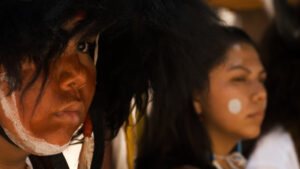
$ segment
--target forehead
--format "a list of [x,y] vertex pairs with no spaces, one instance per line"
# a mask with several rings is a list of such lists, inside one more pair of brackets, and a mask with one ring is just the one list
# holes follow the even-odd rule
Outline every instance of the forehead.
[[256,50],[252,45],[245,43],[239,43],[235,44],[228,49],[225,56],[226,57],[224,63],[225,67],[238,66],[236,65],[251,66],[257,66],[261,67],[262,66],[260,60],[259,55]]

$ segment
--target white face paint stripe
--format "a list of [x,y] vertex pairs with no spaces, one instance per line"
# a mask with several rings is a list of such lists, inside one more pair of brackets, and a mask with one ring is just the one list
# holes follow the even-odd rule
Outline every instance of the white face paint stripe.
[[[66,149],[69,144],[69,141],[67,144],[60,146],[49,143],[46,140],[33,137],[30,134],[23,126],[21,122],[19,114],[17,108],[16,100],[14,91],[11,95],[11,102],[10,102],[0,86],[0,102],[5,116],[11,121],[16,132],[17,136],[14,135],[9,131],[5,128],[3,128],[8,137],[17,145],[21,148],[32,153],[36,155],[51,155],[59,153]],[[0,80],[2,81],[6,81],[2,74],[1,75]],[[17,138],[15,137],[18,137],[22,140],[16,139]]]
[[237,114],[241,112],[242,109],[242,105],[240,100],[236,98],[232,99],[228,102],[228,108],[229,112],[233,114]]

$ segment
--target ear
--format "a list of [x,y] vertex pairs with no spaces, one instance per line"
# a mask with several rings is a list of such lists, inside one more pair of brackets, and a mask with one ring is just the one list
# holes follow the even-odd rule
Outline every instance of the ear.
[[195,100],[194,99],[193,104],[194,108],[197,114],[198,115],[202,115],[202,107],[200,102]]
[[201,101],[200,96],[200,94],[196,94],[194,95],[193,104],[194,108],[197,114],[198,115],[202,115],[202,110],[203,112],[202,108],[202,105],[200,99]]

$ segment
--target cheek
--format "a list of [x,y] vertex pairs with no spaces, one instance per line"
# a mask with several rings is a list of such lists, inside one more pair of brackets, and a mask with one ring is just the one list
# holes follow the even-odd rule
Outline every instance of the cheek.
[[84,98],[84,102],[88,108],[91,103],[96,89],[96,69],[93,67],[91,67],[88,71],[87,82],[86,87],[82,90],[82,94]]
[[231,99],[230,99],[228,103],[228,111],[232,114],[237,114],[241,112],[242,110],[242,102],[239,100],[241,99],[235,98]]
[[[17,101],[20,112],[20,117],[23,123],[24,123],[24,127],[28,130],[30,130],[32,127],[32,123],[34,118],[39,116],[39,112],[37,110],[36,103],[38,103],[38,106],[40,102],[37,102],[37,101],[40,91],[41,90],[34,85],[33,84],[32,88],[28,89],[29,90],[25,92],[24,95],[17,97],[18,98]],[[48,105],[51,105],[51,102],[46,101],[50,104]]]
[[221,132],[226,133],[230,133],[230,135],[237,135],[240,139],[249,138],[253,138],[257,136],[260,132],[260,123],[247,118],[248,113],[251,112],[252,108],[247,97],[247,93],[239,91],[235,92],[232,90],[227,90],[227,93],[221,91],[213,97],[209,99],[210,107],[207,111],[205,115],[205,124],[210,128],[216,129]]
[[245,110],[245,108],[248,104],[248,95],[247,90],[244,90],[238,87],[231,84],[222,83],[218,83],[220,84],[211,90],[209,97],[210,95],[209,101],[210,99],[210,107],[215,107],[216,111],[221,111],[225,114],[232,115],[230,116],[234,115],[236,116],[242,114]]
[[238,90],[230,88],[231,87],[226,88],[222,87],[218,87],[217,89],[213,90],[209,93],[208,104],[205,117],[208,121],[208,123],[213,123],[214,125],[223,126],[223,128],[234,127],[233,125],[236,125],[241,122],[244,115],[245,106],[247,105],[245,95],[246,94]]
[[89,55],[85,54],[79,54],[78,56],[80,63],[81,63],[87,67],[94,67],[94,62]]

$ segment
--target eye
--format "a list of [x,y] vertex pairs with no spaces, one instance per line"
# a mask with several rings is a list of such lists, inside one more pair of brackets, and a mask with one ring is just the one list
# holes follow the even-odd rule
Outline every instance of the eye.
[[234,82],[243,82],[247,80],[247,78],[243,76],[238,76],[240,77],[235,77],[231,80]]
[[82,52],[85,53],[87,53],[94,49],[95,45],[94,43],[84,42],[79,42],[77,46],[77,49]]
[[266,80],[266,77],[262,77],[258,79],[260,80],[259,81],[263,84],[265,84]]
[[77,50],[83,53],[89,54],[93,60],[94,57],[95,45],[95,43],[85,42],[87,41],[81,41],[83,42],[79,42],[77,45]]
[[258,80],[263,84],[265,84],[267,77],[267,73],[265,72],[263,73],[261,73]]
[[77,50],[82,51],[80,52],[86,53],[87,52],[89,48],[89,44],[86,42],[79,42],[77,46]]

